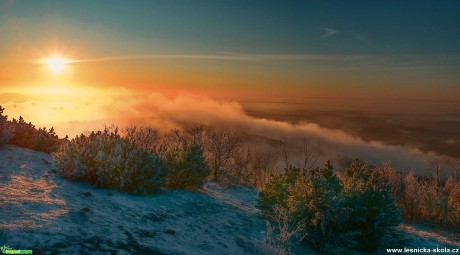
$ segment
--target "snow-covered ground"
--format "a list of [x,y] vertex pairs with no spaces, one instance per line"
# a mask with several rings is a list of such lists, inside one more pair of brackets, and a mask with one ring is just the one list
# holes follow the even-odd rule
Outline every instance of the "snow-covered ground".
[[[178,191],[167,191],[151,196],[134,196],[106,189],[96,189],[84,184],[69,182],[56,175],[56,168],[50,155],[43,153],[11,146],[2,146],[0,150],[0,246],[6,245],[14,249],[33,249],[35,254],[260,254],[260,246],[265,225],[256,208],[258,192],[252,188],[242,187],[223,189],[216,184],[208,183],[202,192]],[[410,226],[401,226],[400,231],[410,242],[405,247],[426,247],[431,246],[448,247],[459,246],[459,243],[451,238],[440,237],[426,231],[419,231]],[[294,250],[299,254],[315,254],[315,252],[298,247]]]

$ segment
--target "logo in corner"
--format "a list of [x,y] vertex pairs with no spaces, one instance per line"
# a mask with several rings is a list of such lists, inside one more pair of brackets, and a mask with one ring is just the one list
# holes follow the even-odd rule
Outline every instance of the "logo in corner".
[[11,247],[4,245],[0,247],[0,251],[4,254],[31,254],[34,252],[31,250],[16,250],[11,248]]
[[0,251],[1,250],[3,254],[6,254],[7,249],[8,250],[12,250],[12,248],[8,246],[3,245],[3,246],[0,247]]

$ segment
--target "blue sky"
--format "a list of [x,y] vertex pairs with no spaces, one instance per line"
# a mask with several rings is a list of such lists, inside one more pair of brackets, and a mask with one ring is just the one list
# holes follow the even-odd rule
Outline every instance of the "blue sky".
[[460,54],[460,48],[460,2],[456,1],[266,1],[229,1],[225,0],[179,1],[15,1],[3,8],[2,14],[11,14],[31,21],[46,33],[57,33],[63,36],[73,36],[65,33],[65,25],[72,26],[81,31],[73,35],[79,41],[103,29],[109,37],[139,40],[146,44],[155,42],[164,47],[171,46],[183,51],[230,51],[246,53],[310,53],[333,54]]

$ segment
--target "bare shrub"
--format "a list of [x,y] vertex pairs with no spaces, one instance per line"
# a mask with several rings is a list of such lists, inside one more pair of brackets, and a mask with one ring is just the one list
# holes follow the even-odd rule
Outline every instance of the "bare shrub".
[[249,171],[247,179],[249,180],[251,185],[258,188],[263,189],[268,180],[269,180],[270,176],[274,174],[276,170],[275,168],[278,160],[278,156],[274,152],[270,151],[264,151],[266,152],[258,151],[253,151],[251,159],[249,163]]
[[293,238],[296,237],[297,242],[302,240],[305,236],[301,234],[304,232],[305,225],[300,222],[296,225],[292,224],[289,214],[287,209],[279,205],[275,205],[273,208],[273,213],[271,221],[266,221],[266,226],[267,230],[265,239],[263,241],[263,254],[278,255],[290,255],[293,245]]
[[165,186],[168,188],[191,189],[192,190],[201,188],[205,180],[209,173],[208,168],[205,162],[201,146],[194,144],[189,145],[188,143],[185,143],[180,146],[171,149],[166,152],[166,162],[169,168],[166,178]]
[[215,181],[221,182],[225,182],[229,175],[235,172],[236,165],[235,162],[237,157],[239,153],[240,143],[241,142],[237,134],[226,131],[221,130],[207,129],[205,138],[204,142],[205,154],[211,173],[211,179]]
[[209,174],[209,170],[204,153],[202,143],[202,135],[203,129],[199,126],[195,126],[183,132],[176,129],[167,134],[163,138],[163,143],[160,148],[160,154],[164,156],[169,169],[167,176],[166,175],[165,187],[179,189],[189,189],[194,190],[202,187],[202,186]]
[[271,151],[263,151],[253,147],[251,144],[243,142],[242,135],[238,133],[224,130],[219,130],[208,127],[195,125],[183,130],[175,129],[165,135],[162,140],[162,147],[167,151],[171,151],[186,144],[200,146],[203,150],[203,156],[208,167],[209,171],[208,179],[219,183],[225,187],[236,185],[247,185],[257,187],[263,187],[272,172],[274,172],[275,165],[278,157]]
[[302,168],[305,169],[310,169],[314,167],[317,163],[318,159],[318,155],[317,155],[315,147],[313,146],[307,138],[304,138],[304,141],[302,149],[303,155],[303,164]]
[[160,135],[158,129],[150,127],[144,127],[133,125],[122,130],[122,134],[126,141],[133,144],[137,147],[144,150],[149,151],[155,151],[158,149],[160,141]]

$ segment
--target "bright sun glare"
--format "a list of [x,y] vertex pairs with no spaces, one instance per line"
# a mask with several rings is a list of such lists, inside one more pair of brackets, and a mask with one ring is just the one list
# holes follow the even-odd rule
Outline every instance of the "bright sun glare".
[[62,73],[65,69],[66,65],[69,61],[70,60],[60,57],[49,57],[51,58],[44,59],[42,62],[47,66],[50,71],[56,74]]

